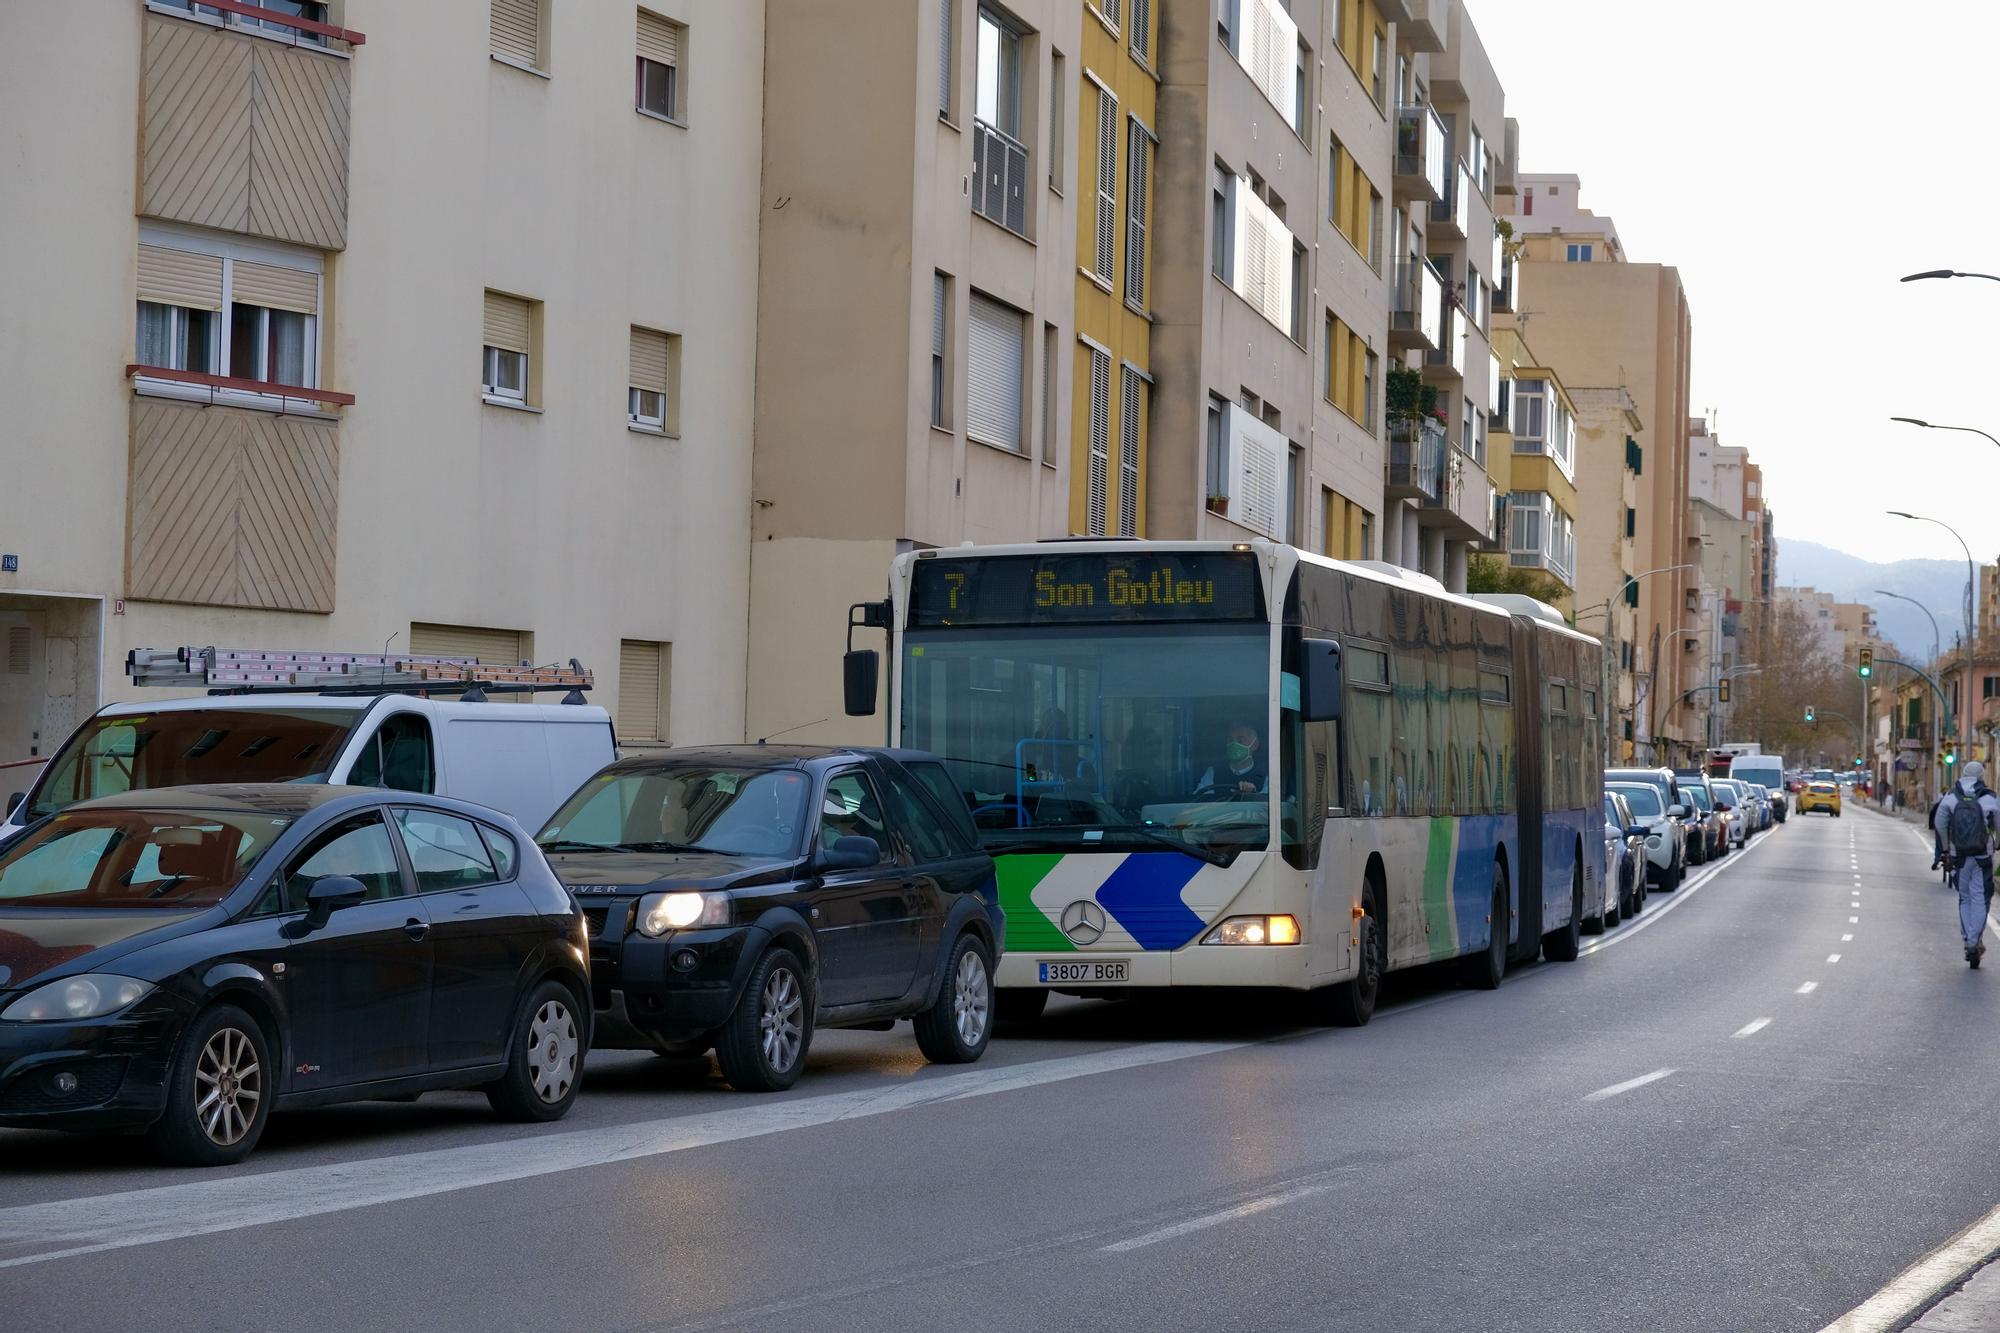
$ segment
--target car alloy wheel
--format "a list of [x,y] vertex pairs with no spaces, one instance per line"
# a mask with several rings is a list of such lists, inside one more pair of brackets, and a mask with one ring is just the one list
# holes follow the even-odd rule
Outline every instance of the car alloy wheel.
[[549,1000],[540,1007],[530,1027],[528,1041],[528,1070],[536,1094],[544,1103],[555,1104],[565,1097],[576,1077],[580,1048],[580,1042],[575,1020],[568,1007],[558,1000]]
[[803,1036],[803,1001],[797,976],[789,968],[773,968],[764,986],[759,1018],[762,1049],[765,1060],[774,1073],[783,1074],[789,1071],[799,1057]]
[[977,1047],[985,1034],[990,1018],[990,1004],[991,988],[984,959],[977,950],[967,949],[961,956],[956,972],[953,1001],[953,1016],[960,1040],[969,1047]]
[[224,1026],[212,1034],[201,1050],[195,1069],[196,1114],[205,1136],[218,1147],[230,1147],[242,1140],[256,1116],[263,1089],[262,1073],[254,1044],[247,1035],[234,1027]]

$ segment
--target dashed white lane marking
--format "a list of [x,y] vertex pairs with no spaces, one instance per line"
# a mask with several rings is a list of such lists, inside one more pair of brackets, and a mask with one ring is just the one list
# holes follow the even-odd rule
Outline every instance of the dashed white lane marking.
[[1842,942],[1851,942],[1854,938],[1853,933],[1846,933],[1841,936]]
[[1331,1190],[1334,1186],[1329,1184],[1303,1187],[1254,1199],[1233,1207],[1173,1224],[1134,1238],[1101,1247],[1103,1253],[1125,1253],[1256,1214]]
[[1809,994],[1816,990],[1819,983],[1815,981],[1802,984],[1795,992],[1797,994]]
[[1600,1089],[1587,1095],[1583,1100],[1590,1102],[1604,1100],[1669,1077],[1677,1071],[1672,1068],[1662,1068],[1636,1078]]
[[1850,916],[1848,920],[1848,924],[1858,924],[1858,916]]
[[1767,1027],[1773,1020],[1769,1017],[1760,1017],[1732,1034],[1733,1038],[1747,1038]]
[[1838,953],[1828,955],[1827,961],[1830,965],[1840,962],[1842,956]]

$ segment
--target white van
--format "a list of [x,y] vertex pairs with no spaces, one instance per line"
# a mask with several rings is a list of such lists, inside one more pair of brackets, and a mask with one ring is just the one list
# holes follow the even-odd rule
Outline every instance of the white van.
[[1773,804],[1773,814],[1775,819],[1782,823],[1786,812],[1783,756],[1768,754],[1745,754],[1737,756],[1732,760],[1728,776],[1733,779],[1761,785],[1777,798]]
[[617,758],[609,713],[597,705],[442,702],[406,694],[331,695],[308,692],[262,692],[114,704],[102,708],[72,734],[24,791],[9,792],[1,838],[76,801],[129,790],[209,783],[290,782],[349,784],[446,795],[503,811],[533,831],[587,778]]

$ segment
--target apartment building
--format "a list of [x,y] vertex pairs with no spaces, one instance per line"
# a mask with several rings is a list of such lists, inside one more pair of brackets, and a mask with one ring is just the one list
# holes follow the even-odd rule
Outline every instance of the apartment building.
[[0,697],[0,762],[47,753],[98,702],[126,694],[120,667],[129,648],[198,645],[316,650],[473,652],[498,661],[583,660],[627,743],[734,739],[742,734],[754,309],[764,7],[758,0],[661,0],[583,5],[536,0],[273,0],[261,10],[181,0],[10,6],[0,47],[0,115],[19,128],[0,188],[0,230],[10,241],[0,300],[13,313],[0,338],[13,421],[0,446],[0,615],[9,645]]
[[1521,173],[1507,217],[1521,248],[1511,291],[1515,324],[1577,395],[1592,389],[1623,390],[1641,427],[1631,435],[1637,470],[1630,569],[1619,565],[1602,525],[1626,520],[1622,511],[1604,512],[1585,495],[1576,593],[1585,606],[1624,597],[1628,579],[1637,578],[1638,697],[1634,701],[1634,754],[1643,761],[1685,759],[1701,746],[1699,723],[1678,703],[1701,679],[1699,655],[1681,644],[1701,632],[1700,589],[1688,566],[1697,564],[1698,534],[1691,532],[1688,501],[1687,435],[1691,317],[1678,272],[1672,266],[1630,261],[1611,220],[1581,207],[1576,176]]
[[757,286],[748,735],[851,742],[880,736],[882,722],[844,718],[837,663],[850,603],[882,596],[892,556],[915,547],[1030,540],[1071,531],[1071,377],[1079,363],[1076,314],[1083,5],[1073,0],[946,0],[858,5],[842,0],[768,0],[763,64],[762,263]]
[[1496,384],[1494,426],[1488,439],[1487,471],[1500,495],[1500,526],[1494,541],[1512,567],[1538,570],[1552,577],[1568,591],[1557,605],[1566,612],[1575,608],[1579,454],[1578,411],[1572,396],[1553,370],[1539,364],[1522,335],[1503,318],[1493,337]]
[[[1645,428],[1629,391],[1616,388],[1569,388],[1577,427],[1577,569],[1609,570],[1609,597],[1579,606],[1576,621],[1580,629],[1600,634],[1607,654],[1607,697],[1614,700],[1610,752],[1628,762],[1636,759],[1641,678],[1656,677],[1661,644],[1656,640],[1642,651],[1639,622],[1641,567],[1635,564],[1640,479],[1647,463],[1639,439]],[[1679,640],[1664,647],[1677,650]]]

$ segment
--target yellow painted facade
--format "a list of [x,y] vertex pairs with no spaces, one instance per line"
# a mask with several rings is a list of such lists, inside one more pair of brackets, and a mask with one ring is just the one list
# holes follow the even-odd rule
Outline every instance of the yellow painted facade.
[[[1158,4],[1141,7],[1126,3],[1116,31],[1096,7],[1085,6],[1080,50],[1070,65],[1077,117],[1074,188],[1078,193],[1074,366],[1069,528],[1077,534],[1092,532],[1093,422],[1097,421],[1104,449],[1103,532],[1145,537],[1150,402],[1148,301],[1152,288],[1152,209],[1156,158],[1158,79],[1146,54],[1158,54]],[[1126,432],[1128,370],[1136,373],[1136,502],[1129,514],[1120,513],[1121,445]],[[1142,256],[1136,273],[1130,258],[1135,235],[1131,214],[1135,141],[1145,152]],[[1100,145],[1106,136],[1101,117],[1113,119],[1109,137],[1114,158],[1109,175],[1114,187],[1108,203],[1099,195]],[[1099,252],[1099,207],[1110,211],[1111,259],[1108,282],[1094,271]],[[1145,33],[1134,29],[1133,20],[1145,13],[1151,26]]]
[[1372,428],[1374,381],[1380,374],[1379,359],[1362,336],[1329,311],[1325,319],[1324,341],[1326,400],[1364,429]]
[[[1386,95],[1386,89],[1376,91],[1376,82],[1386,83],[1389,78],[1387,46],[1387,25],[1376,0],[1351,0],[1338,8],[1338,30],[1335,34],[1337,47],[1365,88],[1370,90],[1380,105]],[[1378,50],[1381,54],[1382,67],[1377,69],[1376,60]]]

